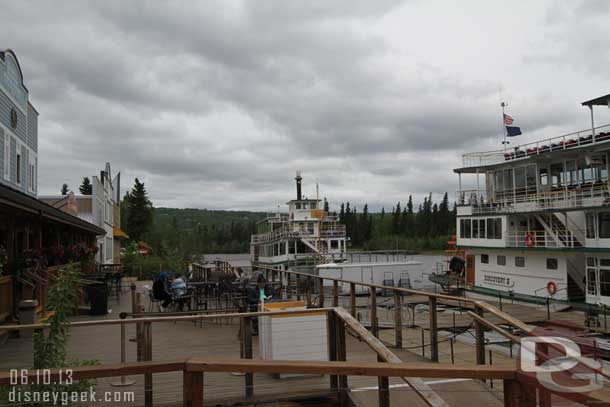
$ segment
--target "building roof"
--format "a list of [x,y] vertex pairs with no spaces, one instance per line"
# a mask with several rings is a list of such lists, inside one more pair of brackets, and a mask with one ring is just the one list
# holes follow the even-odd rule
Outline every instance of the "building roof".
[[37,199],[3,184],[0,184],[0,203],[9,206],[29,212],[39,214],[41,217],[72,226],[83,231],[97,235],[103,235],[107,232],[101,228],[95,225],[63,211]]
[[606,106],[610,107],[610,94],[606,94],[608,95],[601,96],[591,100],[583,102],[582,103],[583,106],[592,106],[596,105],[601,106]]

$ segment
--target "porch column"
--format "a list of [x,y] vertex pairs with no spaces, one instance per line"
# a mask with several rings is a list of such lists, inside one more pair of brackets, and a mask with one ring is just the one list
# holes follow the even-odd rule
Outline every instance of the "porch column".
[[595,133],[594,118],[593,105],[591,105],[589,106],[590,110],[591,118],[592,134],[592,138],[594,142],[595,140]]

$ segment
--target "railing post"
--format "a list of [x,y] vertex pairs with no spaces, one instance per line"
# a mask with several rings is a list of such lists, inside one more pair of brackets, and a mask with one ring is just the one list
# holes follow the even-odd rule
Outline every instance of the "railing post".
[[296,297],[297,301],[300,301],[301,299],[300,290],[299,292],[300,286],[300,275],[295,275],[295,283]]
[[352,317],[356,318],[356,287],[355,283],[351,282],[350,285],[350,312],[352,316]]
[[311,276],[307,276],[306,282],[306,303],[307,307],[311,307],[312,306],[311,289],[312,281]]
[[[479,365],[485,365],[485,345],[484,326],[477,320],[475,320],[476,351],[476,363]],[[482,317],[484,316],[484,311],[479,307],[475,305],[475,312]]]
[[287,299],[291,299],[292,297],[291,287],[291,283],[292,275],[288,272],[285,273],[286,283],[286,297]]
[[378,389],[379,407],[390,407],[389,381],[388,377],[383,377],[381,375],[378,379]]
[[[244,359],[252,359],[253,355],[252,350],[252,322],[250,317],[243,317],[244,321],[243,326],[243,333]],[[245,395],[246,399],[251,399],[253,396],[253,373],[245,373]]]
[[[345,325],[344,321],[341,318],[337,317],[335,322],[336,334],[336,353],[338,361],[346,361],[347,357],[346,348]],[[348,381],[347,376],[341,374],[338,378],[338,385],[340,404],[343,407],[347,406],[347,397]]]
[[431,359],[434,363],[439,361],[438,346],[438,339],[437,316],[437,298],[433,296],[429,296],[429,332],[431,352]]
[[378,335],[377,312],[376,289],[376,287],[370,287],[370,304],[371,308],[370,313],[371,332],[376,338]]
[[[337,361],[337,317],[334,311],[330,310],[332,311],[327,312],[327,330],[328,352],[328,361]],[[338,388],[338,379],[337,375],[330,375],[330,383],[331,389],[336,391]]]
[[[142,358],[143,361],[152,361],[152,326],[151,322],[144,322],[142,328],[142,337],[143,341]],[[145,407],[153,407],[153,388],[152,373],[146,373],[144,376],[144,385]]]
[[401,293],[397,291],[394,291],[394,313],[395,335],[395,346],[400,349],[402,348],[402,312]]
[[183,371],[183,407],[203,407],[204,390],[203,381],[203,372],[193,372]]
[[339,305],[339,293],[338,282],[337,280],[333,280],[333,299],[332,306],[334,307],[338,307]]
[[324,308],[324,300],[325,302],[324,289],[323,278],[319,277],[318,279],[319,287],[318,306],[320,308]]

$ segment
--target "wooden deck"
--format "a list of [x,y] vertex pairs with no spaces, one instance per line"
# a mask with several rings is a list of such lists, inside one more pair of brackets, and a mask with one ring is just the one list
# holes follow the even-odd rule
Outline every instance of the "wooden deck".
[[[239,327],[236,320],[228,323],[198,322],[156,323],[152,324],[152,361],[159,361],[180,358],[198,357],[236,359],[240,357]],[[329,378],[320,376],[281,379],[265,374],[254,374],[254,392],[257,400],[265,400],[282,405],[291,405],[286,399],[320,397],[331,403],[329,387]],[[95,360],[101,363],[120,363],[120,327],[115,325],[72,328],[69,343],[69,359],[74,360]],[[471,403],[475,405],[502,405],[501,382],[497,383],[494,389],[471,380],[445,382],[437,380],[429,380],[432,387],[452,405]],[[244,402],[244,376],[224,373],[207,373],[205,379],[205,400],[208,405],[231,404],[238,400]],[[183,379],[181,373],[160,373],[153,376],[153,397],[155,406],[173,406],[181,404],[183,392]],[[32,367],[32,340],[27,338],[12,338],[0,347],[0,370]],[[359,400],[358,406],[377,406],[369,400],[377,400],[377,379],[373,377],[349,376],[349,388],[354,390],[354,400]],[[135,402],[124,405],[139,406],[144,404],[143,376],[129,377],[137,382],[131,387],[115,387],[110,384],[118,379],[98,379],[96,388],[98,393],[105,391],[134,391]],[[377,355],[363,342],[349,335],[346,339],[348,361],[377,362]],[[396,406],[407,405],[416,406],[414,393],[399,379],[390,379],[391,399]],[[83,320],[116,318],[121,311],[131,312],[129,293],[125,292],[120,298],[111,300],[112,313],[105,317],[77,316],[72,320]],[[391,350],[404,362],[428,362],[427,358],[421,356],[418,349],[413,348],[409,350]],[[136,361],[136,342],[127,341],[127,362]],[[135,338],[135,325],[127,325],[127,338]],[[253,342],[254,359],[259,356],[257,338]],[[465,347],[460,350],[474,357],[473,347]],[[409,348],[410,335],[406,331],[404,347]],[[442,356],[446,358],[445,347],[441,347]]]

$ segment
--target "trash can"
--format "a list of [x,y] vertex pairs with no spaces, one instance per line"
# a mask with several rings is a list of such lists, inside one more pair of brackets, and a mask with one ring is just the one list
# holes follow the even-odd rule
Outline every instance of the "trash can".
[[[37,306],[38,308],[38,300],[22,300],[19,304],[19,313],[20,323],[25,325],[30,324],[36,324],[38,321],[38,317],[36,311]],[[32,337],[33,330],[20,330],[20,337],[25,338]]]
[[108,311],[108,291],[107,286],[105,282],[97,282],[88,285],[87,289],[87,293],[89,298],[90,304],[90,315],[106,315]]

